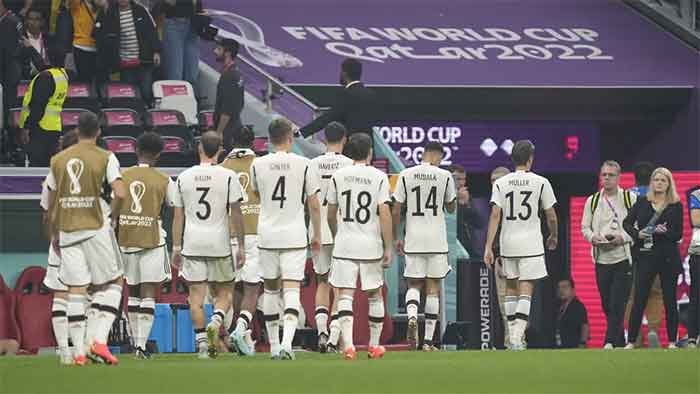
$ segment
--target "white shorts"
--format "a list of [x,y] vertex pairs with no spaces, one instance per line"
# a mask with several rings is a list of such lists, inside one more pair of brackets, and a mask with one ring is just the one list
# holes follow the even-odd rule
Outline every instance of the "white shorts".
[[120,250],[111,227],[107,226],[101,229],[92,237],[71,245],[61,247],[61,262],[59,272],[59,278],[61,282],[70,287],[80,287],[90,285],[101,285],[115,280],[123,275],[123,266]]
[[260,263],[263,271],[263,278],[267,280],[272,280],[280,278],[283,280],[296,281],[302,281],[304,278],[304,273],[306,264],[307,250],[303,249],[275,250],[267,249],[260,249],[259,252]]
[[502,258],[506,278],[511,280],[516,279],[527,281],[542,279],[548,276],[547,272],[544,255],[540,256],[519,258]]
[[144,283],[160,283],[171,279],[171,274],[169,258],[165,244],[164,246],[148,249],[133,253],[126,253],[122,252],[122,256],[124,263],[126,281],[128,285],[138,285]]
[[365,291],[377,289],[383,286],[384,282],[384,269],[380,260],[372,261],[362,261],[339,259],[333,258],[329,279],[329,283],[335,288],[346,289],[355,289],[359,275],[361,286],[361,290]]
[[55,252],[52,246],[49,246],[48,259],[48,265],[47,265],[45,277],[43,281],[44,286],[55,292],[64,292],[68,291],[68,287],[59,280],[59,271],[60,267],[61,259]]
[[319,252],[318,256],[313,256],[313,264],[314,272],[319,275],[323,275],[328,274],[330,270],[332,257],[333,245],[322,245]]
[[404,277],[414,279],[423,279],[427,278],[434,279],[443,279],[451,272],[451,268],[448,262],[448,254],[405,254],[405,264]]
[[183,256],[183,264],[180,274],[187,282],[200,282],[221,283],[232,282],[235,278],[233,256],[221,257],[187,257]]
[[[245,235],[245,253],[246,261],[244,265],[241,269],[236,271],[236,275],[235,282],[256,283],[263,282],[262,269],[260,263],[260,251],[258,248],[258,235]],[[235,254],[237,250],[237,240],[233,239],[231,242],[233,256],[235,262]]]

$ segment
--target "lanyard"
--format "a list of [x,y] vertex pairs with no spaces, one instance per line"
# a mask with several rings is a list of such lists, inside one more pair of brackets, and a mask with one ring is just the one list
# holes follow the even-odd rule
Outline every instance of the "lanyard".
[[614,221],[619,222],[619,216],[616,210],[613,205],[610,201],[607,196],[604,192],[602,192],[604,201],[605,201],[610,209],[613,213],[614,217]]

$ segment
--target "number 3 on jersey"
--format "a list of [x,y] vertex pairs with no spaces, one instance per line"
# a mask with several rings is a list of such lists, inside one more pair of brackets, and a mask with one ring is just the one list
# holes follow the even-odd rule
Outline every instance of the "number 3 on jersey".
[[286,199],[285,188],[285,176],[281,176],[278,180],[275,186],[274,190],[272,194],[272,201],[280,201],[280,209],[283,209]]
[[533,209],[529,201],[528,201],[532,194],[532,191],[522,191],[519,193],[522,197],[520,204],[519,211],[516,217],[515,206],[515,201],[514,203],[515,195],[513,190],[505,195],[506,199],[508,200],[507,205],[509,211],[505,218],[508,220],[514,220],[519,219],[524,221],[529,219],[532,214]]
[[199,187],[195,189],[202,194],[201,195],[198,203],[204,206],[204,214],[199,211],[196,212],[196,216],[201,220],[206,220],[210,217],[211,213],[211,207],[210,203],[206,199],[207,195],[211,189],[208,187]]

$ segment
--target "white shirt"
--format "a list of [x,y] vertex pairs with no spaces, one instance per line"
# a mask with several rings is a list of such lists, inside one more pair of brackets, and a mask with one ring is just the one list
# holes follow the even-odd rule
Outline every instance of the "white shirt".
[[385,173],[373,167],[362,164],[357,164],[339,170],[333,175],[327,196],[328,204],[338,205],[339,219],[333,254],[334,258],[353,260],[368,260],[373,261],[382,259],[384,248],[378,211],[380,205],[390,202],[388,177]]
[[[328,213],[326,197],[331,181],[332,176],[338,169],[353,165],[353,160],[341,154],[333,152],[328,152],[311,160],[314,168],[316,168],[320,178],[320,189],[319,198],[321,202],[321,243],[324,245],[333,245],[333,238],[328,225],[327,215]],[[309,226],[309,238],[313,238],[313,226]]]
[[[61,246],[71,245],[88,239],[94,236],[101,230],[110,226],[111,207],[103,198],[98,197],[103,217],[103,225],[101,229],[93,230],[80,230],[72,232],[66,232],[60,231],[59,236]],[[110,152],[108,159],[104,181],[108,184],[111,184],[115,181],[121,178],[119,162],[114,154]],[[48,188],[55,191],[57,188],[55,176],[50,170],[44,183]],[[46,197],[48,208],[48,194]]]
[[[624,190],[619,187],[616,196],[612,197],[608,197],[603,190],[600,191],[598,203],[595,212],[592,212],[592,202],[593,196],[589,196],[585,204],[581,224],[582,233],[584,237],[588,242],[592,242],[593,236],[598,235],[600,236],[620,234],[625,241],[623,245],[607,250],[593,245],[591,249],[591,254],[595,262],[601,264],[614,264],[622,261],[627,260],[631,263],[631,255],[630,246],[633,241],[623,228],[622,223],[628,212],[624,200]],[[632,206],[636,201],[636,194],[629,193]]]
[[177,180],[177,189],[174,200],[174,206],[184,208],[185,224],[182,255],[188,257],[227,257],[231,255],[229,226],[229,204],[243,201],[242,190],[236,173],[221,166],[203,165],[196,165],[181,173]]
[[305,205],[307,197],[318,193],[320,189],[318,175],[310,160],[293,153],[278,152],[255,158],[251,166],[251,187],[259,193],[261,207],[258,223],[259,249],[295,249],[306,248],[308,244],[305,220]]
[[502,210],[500,241],[501,255],[507,258],[515,258],[534,257],[544,255],[543,238],[541,228],[540,209],[549,209],[557,202],[551,186],[547,179],[531,172],[517,171],[508,174],[497,180],[493,185],[491,203],[499,206]]
[[444,211],[445,205],[455,201],[456,197],[454,182],[450,173],[436,166],[424,163],[404,170],[400,173],[393,196],[395,200],[406,206],[406,232],[404,249],[406,253],[448,253],[447,232]]

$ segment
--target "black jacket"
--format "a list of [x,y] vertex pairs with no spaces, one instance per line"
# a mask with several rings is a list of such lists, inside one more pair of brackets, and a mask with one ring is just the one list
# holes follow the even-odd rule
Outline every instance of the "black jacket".
[[[474,233],[476,229],[482,229],[485,223],[477,209],[472,205],[467,206],[467,205],[458,204],[457,211],[457,237],[458,239],[469,255],[470,259],[475,260],[479,260],[482,258],[482,254],[478,245],[475,245]],[[494,245],[495,246],[497,244],[498,236]],[[500,250],[499,250],[497,255],[500,254]]]
[[342,123],[346,128],[349,136],[357,132],[364,132],[372,136],[372,128],[377,120],[379,101],[375,92],[371,89],[367,88],[361,83],[356,83],[339,91],[336,105],[330,110],[300,129],[301,134],[305,137],[312,135],[322,129],[329,123],[335,121]]
[[[116,3],[109,7],[107,13],[100,13],[97,17],[93,35],[96,41],[98,53],[98,61],[100,66],[106,68],[114,70],[119,68],[120,60],[120,13],[118,5]],[[153,64],[154,53],[159,53],[161,49],[161,43],[157,33],[154,21],[150,13],[142,6],[131,0],[131,6],[139,47],[139,58],[142,64]]]
[[[667,224],[668,231],[664,234],[653,234],[653,246],[651,252],[656,263],[663,264],[670,264],[674,272],[681,273],[681,259],[678,242],[682,238],[683,210],[681,203],[677,202],[668,205],[661,214],[656,224]],[[639,249],[644,244],[643,240],[639,239],[639,231],[645,227],[654,215],[654,210],[651,204],[646,197],[642,196],[636,201],[635,205],[631,208],[623,222],[623,226],[625,230],[635,242],[633,248],[637,255],[639,255]]]

